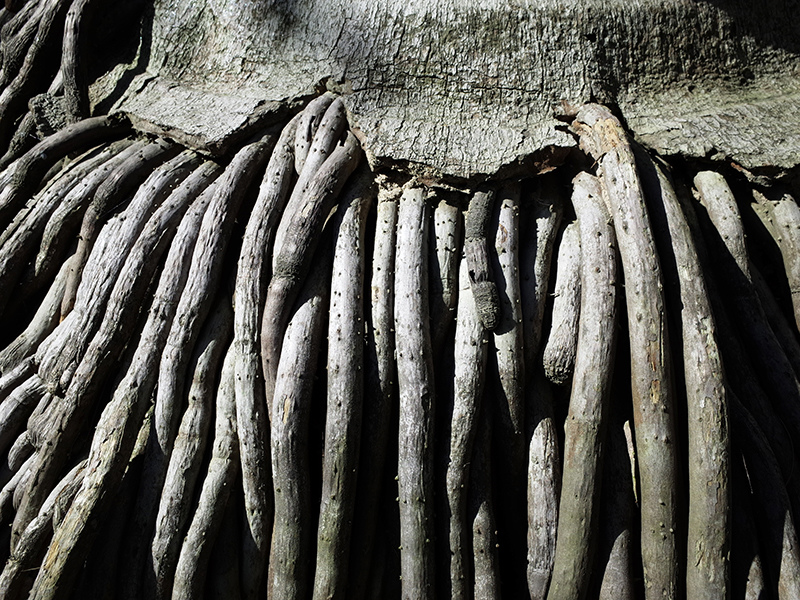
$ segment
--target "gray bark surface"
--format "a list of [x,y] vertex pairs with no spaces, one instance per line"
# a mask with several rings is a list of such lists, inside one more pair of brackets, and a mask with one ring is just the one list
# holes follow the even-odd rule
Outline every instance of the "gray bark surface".
[[462,177],[486,174],[574,146],[574,141],[556,127],[562,101],[575,105],[592,100],[619,105],[636,134],[663,153],[730,155],[747,167],[776,165],[788,168],[800,162],[800,145],[784,133],[799,130],[800,86],[793,75],[800,60],[793,0],[775,0],[756,5],[739,0],[724,3],[649,0],[636,2],[530,0],[523,3],[460,1],[439,2],[387,0],[357,2],[300,0],[282,6],[263,1],[240,5],[222,0],[203,0],[187,6],[180,0],[156,1],[138,61],[97,81],[92,96],[99,103],[116,86],[117,105],[140,127],[172,133],[196,148],[218,149],[256,118],[270,118],[280,107],[326,87],[345,92],[347,106],[366,141],[366,151],[374,163],[405,161],[416,171]]

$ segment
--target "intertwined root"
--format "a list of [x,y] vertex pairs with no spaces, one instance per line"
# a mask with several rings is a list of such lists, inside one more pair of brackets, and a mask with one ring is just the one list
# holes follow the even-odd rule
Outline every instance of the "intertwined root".
[[587,156],[513,182],[489,180],[460,192],[371,172],[347,123],[342,100],[325,94],[284,125],[243,146],[228,162],[208,160],[169,141],[136,138],[122,118],[80,119],[29,150],[0,173],[0,309],[0,442],[1,598],[120,597],[196,598],[204,590],[225,590],[247,598],[356,597],[706,598],[763,591],[799,596],[800,566],[795,518],[800,507],[795,448],[800,437],[800,346],[796,321],[799,208],[787,188],[752,183],[740,172],[671,165],[636,145],[608,109],[592,104],[579,110],[571,126]]

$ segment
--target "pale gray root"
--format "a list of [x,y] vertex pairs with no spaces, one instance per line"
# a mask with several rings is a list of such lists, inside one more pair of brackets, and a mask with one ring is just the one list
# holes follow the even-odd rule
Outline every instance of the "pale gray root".
[[[325,221],[348,178],[358,165],[362,154],[355,136],[348,132],[346,140],[336,147],[305,188],[300,197],[300,208],[291,214],[288,205],[281,222],[288,220],[285,240],[281,244],[276,235],[273,263],[274,271],[267,292],[261,327],[261,356],[268,411],[272,409],[272,400],[277,367],[283,335],[290,311],[309,268]],[[310,168],[307,160],[305,169]]]
[[257,482],[258,495],[269,495],[267,487],[270,477],[268,408],[265,403],[259,348],[259,332],[269,273],[271,243],[277,221],[284,209],[292,179],[293,163],[293,147],[298,119],[294,118],[284,127],[272,153],[260,186],[257,199],[246,226],[238,263],[235,288],[234,329],[233,349],[235,366],[235,406],[238,424],[238,453],[241,458],[242,469],[249,481]]
[[4,400],[15,389],[24,381],[34,374],[36,367],[34,357],[29,356],[25,358],[14,362],[10,368],[3,370],[0,380],[0,401]]
[[124,473],[122,480],[113,500],[113,509],[100,516],[102,523],[99,527],[103,534],[96,539],[81,571],[73,591],[73,597],[85,598],[90,597],[94,600],[116,600],[120,571],[127,567],[120,559],[123,546],[127,541],[125,534],[130,521],[131,513],[136,497],[136,488],[140,483],[142,461],[151,427],[152,413],[151,404],[139,429],[135,444]]
[[0,454],[5,454],[11,445],[24,429],[29,417],[45,393],[45,387],[38,375],[34,373],[11,392],[0,404]]
[[97,4],[96,0],[73,0],[67,13],[64,25],[64,30],[62,46],[61,71],[64,82],[64,100],[66,107],[68,122],[76,122],[89,116],[89,84],[87,72],[87,55],[91,53],[87,45],[88,39],[87,22]]
[[[126,466],[137,443],[141,438],[142,423],[146,412],[149,395],[144,396],[139,393],[137,380],[148,377],[139,370],[141,363],[136,360],[153,361],[145,355],[154,348],[146,343],[151,340],[143,337],[144,344],[140,343],[130,369],[117,389],[112,400],[106,407],[96,428],[88,461],[86,478],[61,527],[56,532],[46,560],[50,568],[41,570],[34,588],[35,596],[43,598],[60,598],[68,595],[77,572],[90,549],[90,545],[95,532],[90,525],[107,505],[107,499],[114,496],[121,483]],[[145,387],[151,387],[154,381],[145,381]]]
[[[498,456],[495,467],[498,479],[504,482],[505,493],[498,500],[498,508],[506,514],[521,514],[526,501],[526,471],[527,451],[525,421],[525,377],[523,327],[519,266],[520,224],[520,201],[521,187],[519,182],[508,182],[497,190],[489,230],[489,253],[490,267],[498,293],[499,309],[497,323],[492,336],[500,385],[492,390],[492,413],[495,420],[495,435],[493,446]],[[508,531],[507,543],[514,544],[517,539],[521,547],[525,544],[524,528],[520,527]]]
[[[599,550],[599,558],[605,562],[599,563],[602,570],[598,600],[635,600],[637,593],[633,568],[634,563],[637,559],[634,535],[635,504],[632,474],[633,470],[632,458],[627,449],[625,426],[621,416],[622,408],[616,397],[612,403],[604,462],[600,525],[601,534]],[[624,389],[624,385],[616,381],[614,389]]]
[[36,453],[33,453],[20,467],[5,484],[0,492],[0,522],[7,525],[13,518],[16,510],[16,506],[14,500],[17,490],[24,479],[30,475],[32,465],[35,463]]
[[546,597],[552,575],[556,548],[556,538],[559,515],[559,501],[561,482],[561,455],[558,437],[558,429],[553,413],[552,390],[541,369],[537,369],[528,385],[535,402],[534,426],[530,439],[528,452],[527,497],[527,577],[529,594],[533,600],[542,600]]
[[146,536],[151,535],[159,499],[179,422],[185,375],[197,338],[213,303],[222,273],[223,262],[239,207],[252,182],[263,167],[274,140],[267,139],[249,144],[240,150],[216,181],[208,206],[203,215],[192,254],[188,272],[159,361],[158,382],[156,389],[153,434],[148,442],[143,475],[144,484],[140,488],[136,512]]
[[6,87],[18,72],[25,57],[26,52],[32,41],[38,27],[38,23],[41,18],[45,3],[36,1],[34,2],[25,2],[20,9],[20,3],[16,4],[15,8],[18,12],[13,13],[9,19],[3,25],[0,40],[0,55],[2,55],[2,75],[0,75],[0,87]]
[[[181,547],[176,568],[172,596],[173,600],[193,600],[201,597],[204,589],[212,550],[218,539],[225,515],[237,501],[230,500],[239,470],[239,450],[236,432],[236,412],[234,352],[229,349],[224,361],[216,398],[216,409],[214,439],[211,457],[199,496],[198,504]],[[234,518],[228,527],[232,530],[238,529],[238,521]],[[239,554],[234,548],[230,551]]]
[[0,575],[0,596],[5,600],[17,600],[25,597],[33,583],[32,572],[39,570],[39,564],[47,549],[47,545],[53,532],[58,526],[55,522],[55,513],[59,504],[69,505],[80,487],[86,463],[85,459],[73,467],[56,486],[45,501],[35,519],[28,525]]
[[43,10],[37,25],[37,31],[25,53],[25,58],[13,77],[0,93],[0,144],[6,146],[13,135],[15,122],[25,114],[28,99],[46,85],[47,79],[55,70],[50,62],[49,52],[58,42],[59,33],[68,8],[68,0],[43,0],[40,4]]
[[[156,383],[157,367],[175,309],[188,269],[189,257],[198,233],[200,221],[209,201],[213,185],[194,201],[180,224],[172,242],[137,349],[130,366],[107,408],[108,427],[113,435],[108,441],[113,452],[133,442],[124,436],[134,436],[140,425]],[[84,512],[90,514],[102,507],[101,500],[113,496],[112,492],[121,478],[127,461],[125,451],[118,454],[106,456],[89,456],[99,464],[96,474],[97,480],[95,486],[82,494],[80,502],[85,504]],[[46,434],[38,435],[34,433],[43,427],[29,421],[29,428],[34,438],[40,437],[45,438]],[[134,561],[126,559],[126,563],[133,570]],[[43,406],[40,412],[44,415],[47,407]],[[138,573],[136,579],[138,585],[140,578]],[[36,418],[45,423],[46,419]]]
[[67,195],[53,212],[45,226],[34,266],[35,275],[41,277],[53,270],[63,261],[62,256],[67,253],[70,246],[77,236],[83,216],[83,212],[91,201],[96,190],[110,174],[132,155],[142,149],[144,143],[121,140],[110,145],[103,153],[108,153],[106,161],[84,177]]
[[9,449],[7,459],[7,465],[10,472],[16,472],[21,466],[30,456],[36,449],[33,444],[30,435],[27,430],[21,433]]
[[672,255],[680,289],[683,368],[687,402],[688,472],[689,493],[686,571],[686,597],[726,600],[730,591],[729,557],[731,540],[730,503],[730,428],[722,359],[717,340],[716,326],[703,271],[688,224],[673,187],[663,167],[637,148],[636,156],[661,255]]
[[599,502],[616,339],[617,257],[614,228],[602,198],[603,190],[599,179],[582,171],[573,180],[572,204],[575,210],[581,243],[580,252],[581,302],[577,352],[568,412],[564,426],[563,471],[553,574],[547,596],[548,600],[579,600],[586,597],[597,540],[599,521]]
[[495,514],[495,505],[492,491],[493,481],[491,450],[493,432],[491,414],[485,404],[479,415],[479,424],[473,449],[468,492],[468,522],[471,526],[472,540],[472,577],[473,599],[478,600],[498,600],[502,597],[501,578],[499,562],[499,542]]
[[332,94],[326,93],[316,98],[310,102],[300,114],[300,119],[298,122],[294,142],[294,167],[297,174],[301,174],[315,136],[326,111],[335,98]]
[[[167,233],[173,229],[192,194],[191,186],[179,186],[174,197],[147,222],[143,223],[150,214],[150,202],[163,200],[169,193],[169,187],[182,179],[197,162],[193,156],[187,155],[159,173],[159,186],[142,186],[151,192],[137,194],[129,208],[119,219],[112,220],[104,230],[87,265],[85,281],[89,287],[100,287],[99,300],[108,299],[105,306],[92,305],[93,297],[81,287],[73,320],[61,322],[68,333],[60,339],[62,355],[53,356],[55,344],[49,348],[49,363],[45,366],[40,363],[40,372],[50,372],[66,392],[49,419],[50,427],[46,434],[46,450],[40,451],[36,479],[26,496],[24,505],[17,515],[12,535],[17,535],[33,516],[49,487],[53,485],[66,457],[84,426],[84,421],[95,401],[97,394],[138,321],[139,307],[159,262],[158,257],[171,237]],[[117,242],[121,255],[114,256],[113,241]]]
[[564,199],[560,197],[554,174],[539,176],[535,181],[535,188],[523,205],[520,228],[525,234],[520,252],[520,281],[523,315],[524,358],[526,371],[533,371],[535,361],[538,356],[542,337],[542,324],[547,298],[554,246],[562,217]]
[[27,358],[33,359],[33,354],[40,343],[55,329],[59,322],[61,302],[66,285],[66,281],[69,270],[70,258],[62,266],[35,314],[24,331],[0,352],[0,373],[4,373]]
[[312,587],[309,583],[314,575],[314,524],[316,520],[312,514],[308,447],[312,394],[319,354],[324,342],[326,310],[329,306],[329,290],[331,274],[331,254],[329,250],[315,263],[298,300],[297,307],[286,329],[273,402],[273,419],[270,433],[275,513],[270,555],[268,597],[277,600],[309,597]]
[[275,234],[275,251],[273,255],[273,270],[277,268],[279,254],[283,249],[287,234],[291,233],[292,225],[302,208],[310,187],[317,173],[336,148],[341,146],[343,136],[347,129],[347,118],[344,104],[341,98],[337,98],[329,104],[319,124],[307,153],[303,161],[303,165],[288,201],[283,215],[278,224]]
[[4,229],[11,218],[29,198],[49,169],[63,157],[74,151],[94,146],[102,142],[122,137],[129,131],[129,124],[121,117],[116,115],[90,118],[70,126],[41,141],[6,169],[9,175],[0,193],[0,229]]
[[356,600],[373,597],[368,590],[370,580],[380,567],[374,554],[381,552],[378,518],[382,484],[385,479],[386,455],[389,442],[389,427],[391,412],[397,401],[394,326],[394,272],[399,188],[380,187],[378,194],[370,286],[370,312],[367,324],[367,337],[364,410],[362,420],[362,437],[352,543],[348,589]]
[[[147,196],[148,183],[153,183],[165,190],[163,179],[170,174],[171,169],[152,171],[157,167],[174,156],[179,150],[178,146],[166,140],[159,139],[146,145],[125,160],[98,187],[84,213],[70,275],[62,304],[62,320],[72,311],[79,299],[80,288],[86,288],[84,270],[89,261],[91,253],[96,255],[97,241],[102,221],[119,205],[125,202],[130,194],[138,188],[142,191],[135,193],[141,203]],[[102,230],[110,229],[107,224]],[[128,205],[132,206],[137,198]]]
[[573,222],[567,225],[563,232],[558,251],[558,255],[550,333],[546,342],[542,359],[545,374],[549,380],[558,385],[566,384],[572,377],[577,349],[578,325],[580,310],[581,285],[580,274],[580,236],[578,224]]
[[782,194],[778,199],[777,194],[768,198],[767,195],[754,190],[753,195],[757,202],[767,210],[767,217],[771,226],[768,228],[774,236],[782,255],[785,271],[789,284],[794,310],[796,328],[800,330],[800,207],[792,196],[788,194]]
[[[36,352],[40,375],[54,394],[64,392],[69,388],[72,377],[86,350],[102,321],[109,321],[104,315],[105,306],[114,290],[129,253],[152,214],[171,192],[170,187],[184,179],[199,160],[194,153],[187,151],[158,168],[137,191],[127,208],[107,221],[97,237],[83,238],[76,253],[71,259],[62,305],[61,324]],[[64,302],[69,301],[71,281],[75,284],[74,308],[68,315],[64,311]],[[80,264],[80,245],[84,242],[88,244],[85,248],[87,254],[84,264]],[[93,204],[96,202],[106,180],[96,192]],[[91,210],[91,206],[84,217],[85,225]],[[163,155],[163,150],[157,150],[156,154]],[[143,179],[145,174],[139,173],[138,178]],[[137,158],[135,154],[126,164]],[[80,236],[88,235],[84,229]],[[111,208],[103,204],[103,210]]]
[[478,420],[485,382],[488,351],[488,334],[479,317],[470,288],[467,261],[461,261],[460,272],[460,288],[455,335],[455,363],[453,408],[450,426],[449,457],[446,473],[447,502],[449,507],[449,559],[450,597],[454,599],[467,600],[472,597],[470,529],[467,516],[467,503],[474,442],[479,425]]
[[352,525],[357,487],[362,409],[364,394],[364,288],[366,220],[374,197],[373,175],[365,164],[354,176],[354,180],[344,192],[338,210],[339,227],[335,244],[330,292],[327,359],[327,397],[322,472],[322,486],[317,535],[317,549],[313,599],[345,598],[347,582]]
[[54,396],[48,392],[44,394],[28,419],[27,428],[32,442],[37,450],[41,448],[46,438],[47,428],[49,424],[48,419],[49,413],[54,412],[50,410],[50,406],[55,400]]
[[[0,255],[2,268],[4,273],[11,271],[9,264],[10,254],[16,253],[26,253],[35,243],[35,237],[41,233],[51,214],[60,204],[68,193],[90,172],[108,159],[110,155],[98,146],[86,152],[69,162],[47,182],[33,195],[17,213],[10,224],[0,235]],[[24,254],[20,259],[28,257]]]
[[790,499],[781,477],[780,469],[766,438],[750,414],[733,394],[729,392],[732,429],[732,437],[744,457],[757,508],[754,513],[763,552],[762,560],[769,587],[775,590],[780,600],[800,597],[800,546],[792,512]]
[[561,477],[561,457],[553,406],[552,391],[538,360],[555,242],[562,218],[564,200],[558,191],[555,174],[539,176],[534,182],[535,187],[523,203],[520,228],[525,234],[520,252],[520,282],[523,318],[524,358],[528,382],[526,386],[526,433],[528,441],[528,501],[527,514],[528,520],[527,569],[528,589],[532,598],[545,598],[552,574],[555,550]]
[[715,259],[715,273],[724,278],[726,306],[730,307],[731,315],[750,350],[747,354],[752,360],[759,379],[765,387],[772,404],[792,440],[800,439],[800,379],[770,325],[757,292],[746,246],[745,235],[736,201],[724,178],[716,172],[699,172],[693,179],[700,202],[706,210],[709,223],[704,231],[707,242]]
[[596,160],[615,229],[624,274],[631,356],[632,393],[641,490],[641,516],[642,554],[646,599],[673,597],[678,593],[683,570],[678,547],[682,532],[679,522],[679,503],[675,396],[673,391],[661,268],[632,151],[626,134],[619,122],[605,107],[589,104],[579,110],[572,127],[579,133],[582,147]]
[[426,599],[434,596],[434,461],[434,415],[435,411],[433,361],[428,320],[427,229],[429,222],[423,188],[408,187],[404,190],[399,202],[395,262],[395,326],[399,407],[398,484],[400,522],[402,594],[406,598]]
[[[138,350],[118,394],[128,393],[130,397],[128,401],[129,411],[137,410],[136,403],[149,401],[157,382],[159,361],[190,269],[192,257],[204,214],[216,190],[218,179],[206,188],[193,202],[181,221],[171,244],[156,290]],[[120,589],[124,598],[138,598],[142,579],[142,572],[150,535],[148,528],[150,516],[143,510],[134,510],[132,536],[126,549],[123,553],[123,562],[128,566],[121,575],[122,582]],[[147,496],[141,493],[149,487],[140,485],[137,501],[137,506],[147,502]]]
[[479,191],[472,195],[465,218],[465,226],[464,259],[468,263],[471,287],[477,309],[484,325],[489,331],[495,330],[499,322],[501,309],[499,295],[489,256],[489,228],[492,216],[495,199],[495,191]]
[[433,215],[433,225],[431,229],[429,277],[430,281],[430,318],[432,331],[431,335],[434,354],[438,356],[443,349],[447,338],[451,335],[451,330],[456,312],[459,288],[459,266],[462,243],[462,217],[460,209],[453,199],[445,196],[439,199]]
[[213,416],[213,405],[219,371],[229,342],[232,329],[233,312],[228,296],[223,295],[204,327],[195,350],[193,374],[186,409],[183,415],[169,460],[156,518],[155,529],[151,545],[152,572],[148,567],[145,578],[146,595],[168,599],[171,595],[180,546],[186,530],[192,498],[204,455],[208,433]]

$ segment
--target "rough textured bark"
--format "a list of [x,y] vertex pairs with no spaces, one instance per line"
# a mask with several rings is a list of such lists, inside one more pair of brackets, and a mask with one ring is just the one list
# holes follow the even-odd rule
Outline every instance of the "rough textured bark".
[[546,376],[554,383],[563,384],[571,379],[574,367],[577,344],[581,289],[580,270],[580,237],[577,223],[570,223],[563,231],[558,253],[551,328],[542,358]]
[[676,195],[662,165],[655,163],[643,152],[638,151],[637,160],[654,225],[661,255],[673,254],[680,290],[682,339],[688,419],[688,458],[689,504],[687,550],[686,593],[689,598],[728,598],[730,587],[729,560],[731,527],[730,514],[730,451],[728,405],[725,388],[722,359],[717,341],[716,326],[703,273],[689,228]]
[[423,188],[404,189],[398,208],[398,225],[395,260],[395,322],[400,423],[398,457],[398,492],[400,512],[402,594],[405,599],[432,598],[434,593],[433,454],[433,422],[435,409],[433,368],[428,321],[427,264],[428,217]]
[[358,460],[361,437],[361,421],[364,390],[364,309],[363,296],[366,218],[373,196],[371,172],[364,169],[345,193],[338,209],[342,212],[333,258],[334,267],[331,281],[328,332],[327,404],[322,473],[322,494],[317,535],[317,558],[314,591],[314,598],[343,598],[346,593],[352,523],[357,488]]
[[460,269],[460,289],[455,338],[455,377],[453,407],[450,429],[450,447],[446,478],[449,513],[450,589],[451,598],[469,599],[472,593],[470,573],[471,555],[469,542],[471,529],[467,517],[467,505],[474,440],[480,424],[478,420],[482,400],[488,350],[488,334],[479,317],[471,291],[466,261],[462,261]]
[[616,242],[613,227],[603,200],[603,190],[599,180],[586,173],[580,173],[573,181],[572,204],[575,210],[581,239],[581,305],[578,336],[578,350],[567,418],[564,427],[564,457],[558,527],[553,572],[547,600],[586,598],[592,562],[597,542],[598,513],[597,508],[602,478],[602,471],[616,339],[617,269]]
[[679,518],[678,473],[674,401],[661,270],[640,182],[627,136],[617,120],[605,109],[596,105],[589,105],[579,111],[573,126],[580,134],[583,146],[597,160],[617,238],[625,280],[631,355],[631,371],[637,447],[641,480],[642,548],[646,594],[648,598],[675,597],[679,592],[682,573],[678,543],[680,533]]

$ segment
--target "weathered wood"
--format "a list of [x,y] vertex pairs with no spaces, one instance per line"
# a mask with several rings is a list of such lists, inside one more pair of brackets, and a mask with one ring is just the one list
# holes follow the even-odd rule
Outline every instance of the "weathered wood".
[[488,234],[495,198],[495,191],[477,191],[471,198],[465,220],[465,259],[469,267],[471,287],[477,309],[485,327],[491,331],[497,327],[500,317],[500,300],[489,257]]
[[156,519],[156,524],[151,546],[152,571],[147,570],[146,593],[157,598],[171,598],[179,551],[187,526],[191,501],[205,451],[207,435],[213,414],[213,405],[218,373],[228,345],[233,326],[233,311],[228,297],[223,294],[201,332],[193,360],[194,368],[186,409],[183,415],[169,460]]
[[28,526],[0,575],[0,596],[6,600],[14,600],[25,597],[34,581],[29,572],[35,570],[45,553],[49,539],[54,529],[54,515],[58,501],[69,503],[78,491],[86,464],[85,460],[75,465],[58,484],[49,495],[36,518]]
[[386,478],[386,462],[390,446],[390,423],[397,396],[394,323],[394,275],[399,189],[380,187],[378,194],[371,271],[370,294],[371,300],[367,323],[367,345],[365,359],[365,389],[358,485],[351,548],[350,573],[348,577],[348,588],[355,599],[375,597],[368,590],[368,581],[380,581],[379,574],[385,562],[382,526],[378,519],[381,509],[381,494]]
[[45,388],[39,376],[34,373],[23,382],[0,403],[0,453],[5,453],[23,429],[24,425],[45,392]]
[[[259,333],[270,265],[269,255],[276,224],[285,206],[292,177],[293,161],[293,146],[298,118],[294,118],[282,131],[270,158],[259,189],[259,193],[245,230],[237,268],[235,288],[234,331],[235,392],[238,427],[238,454],[241,458],[242,469],[248,481],[257,482],[259,495],[270,495],[268,490],[270,474],[268,408],[265,401],[259,349]],[[193,587],[183,587],[184,593]]]
[[521,219],[521,230],[527,232],[520,253],[520,286],[523,315],[523,330],[525,367],[528,379],[526,386],[526,434],[528,442],[527,505],[527,570],[528,590],[532,598],[545,598],[551,578],[555,551],[561,478],[561,456],[551,390],[538,361],[542,332],[542,326],[547,299],[553,250],[563,213],[563,199],[559,193],[553,174],[536,178],[534,190],[526,196]]
[[[119,352],[123,346],[116,341],[126,339],[136,322],[139,304],[158,265],[158,258],[169,240],[178,218],[191,197],[182,186],[169,203],[159,206],[170,195],[171,187],[186,177],[199,161],[197,156],[187,151],[156,170],[134,197],[129,207],[104,227],[84,269],[84,276],[76,298],[76,308],[41,346],[37,352],[40,373],[53,392],[64,390],[70,403],[83,403],[88,390],[97,388],[108,369],[101,370],[108,351]],[[78,258],[72,256],[70,267]],[[68,278],[65,299],[69,288]],[[65,415],[74,409],[67,408]],[[72,375],[83,377],[76,380]]]
[[702,206],[706,209],[707,217],[703,224],[706,239],[716,263],[716,272],[721,273],[725,279],[718,280],[725,291],[725,300],[747,346],[753,350],[747,353],[752,360],[760,380],[765,387],[773,406],[792,439],[800,439],[800,377],[795,372],[769,323],[755,289],[741,218],[735,199],[724,178],[715,172],[707,171],[696,174],[694,181]]
[[275,235],[275,251],[273,255],[273,269],[276,270],[278,257],[283,248],[286,237],[292,230],[292,225],[302,207],[309,192],[309,188],[317,173],[335,149],[341,145],[343,135],[347,127],[347,120],[343,102],[340,97],[329,104],[319,124],[307,153],[303,160],[303,167],[296,182],[286,206],[284,214],[279,222]]
[[121,137],[129,131],[129,123],[120,116],[102,116],[90,118],[72,125],[43,140],[7,168],[11,178],[0,192],[0,226],[4,226],[27,200],[48,170],[63,157],[76,150],[93,146],[101,142]]
[[310,415],[315,378],[313,374],[317,365],[325,331],[325,310],[329,305],[331,270],[331,254],[325,246],[325,251],[313,267],[298,300],[296,309],[286,329],[273,402],[273,419],[270,433],[275,512],[269,570],[268,597],[274,599],[307,598],[313,588],[314,518],[312,510],[311,477],[308,448]]
[[433,354],[437,356],[444,349],[445,341],[452,333],[452,328],[457,306],[459,286],[459,266],[462,242],[462,220],[461,211],[454,199],[444,196],[437,202],[433,217],[434,224],[431,229],[429,277],[430,281],[430,316]]
[[580,268],[580,238],[578,224],[573,222],[564,229],[559,246],[558,253],[553,305],[550,332],[544,349],[542,361],[544,366],[545,375],[555,384],[562,385],[571,379],[574,367],[577,346],[581,291]]
[[97,189],[110,174],[132,155],[143,147],[143,142],[132,142],[128,140],[120,140],[109,145],[107,149],[109,156],[108,160],[83,178],[79,184],[71,190],[53,212],[44,228],[35,263],[35,273],[37,277],[45,277],[63,262],[63,256],[72,242],[77,239],[77,234],[83,218],[83,214]]
[[49,81],[57,71],[56,58],[63,29],[63,23],[68,7],[68,0],[43,0],[41,17],[38,22],[38,27],[19,70],[13,73],[13,78],[0,93],[0,142],[5,146],[13,134],[13,124],[25,111],[28,99],[38,91],[43,91]]
[[14,362],[11,369],[5,369],[0,378],[0,400],[4,400],[11,393],[24,381],[34,374],[35,370],[35,361],[31,356]]
[[[141,192],[136,194],[139,198],[145,195],[148,184],[154,184],[161,191],[166,190],[166,183],[162,178],[156,177],[145,183],[152,169],[173,157],[180,148],[165,140],[156,140],[130,156],[122,163],[100,184],[84,214],[78,239],[78,243],[62,305],[62,320],[71,312],[75,304],[84,269],[95,244],[102,219],[120,203],[124,202],[129,194],[142,184]],[[164,174],[169,176],[169,168]]]
[[674,257],[663,264],[674,264],[680,291],[681,336],[683,343],[683,376],[685,383],[687,402],[688,473],[689,495],[687,540],[686,593],[689,598],[728,599],[730,590],[729,558],[730,546],[730,451],[728,406],[721,353],[717,341],[716,326],[704,276],[690,230],[672,185],[662,165],[651,160],[644,151],[637,150],[636,159],[654,228],[660,255]]
[[680,563],[678,545],[680,539],[677,448],[674,401],[661,270],[641,187],[627,135],[615,117],[606,109],[597,105],[588,105],[579,110],[572,127],[580,134],[582,147],[597,161],[614,225],[624,273],[631,355],[631,370],[635,428],[641,486],[642,555],[647,598],[675,597],[679,592],[683,568]]
[[788,280],[794,311],[796,326],[800,330],[800,208],[794,198],[789,193],[761,192],[753,189],[753,196],[761,207],[766,210],[766,217],[770,225],[768,229],[774,236],[780,250],[783,259],[784,269]]
[[347,586],[351,533],[357,487],[358,461],[361,437],[361,421],[364,390],[364,278],[366,218],[374,196],[372,173],[365,166],[356,175],[350,187],[345,189],[338,209],[341,215],[335,244],[330,292],[328,335],[327,394],[322,472],[322,486],[317,535],[317,553],[313,597],[319,599],[344,598]]
[[305,162],[309,154],[314,138],[326,111],[335,98],[332,94],[324,94],[311,101],[301,113],[297,126],[294,143],[294,162],[295,170],[298,175],[302,173]]
[[586,173],[579,173],[573,181],[572,204],[576,213],[581,242],[580,253],[581,302],[577,352],[568,413],[564,427],[564,457],[556,548],[552,578],[547,600],[586,598],[596,544],[599,514],[598,507],[602,477],[603,454],[608,417],[616,338],[616,302],[617,256],[614,229],[602,197],[603,191],[600,180]]
[[536,189],[528,195],[523,206],[520,228],[526,233],[520,253],[520,281],[523,315],[523,330],[525,361],[525,369],[533,372],[535,360],[539,352],[542,335],[542,325],[547,299],[554,245],[562,218],[563,204],[554,179],[555,175],[550,174],[535,179]]
[[473,449],[470,475],[468,520],[471,524],[472,536],[472,556],[473,592],[475,600],[499,600],[502,596],[502,591],[498,550],[499,544],[495,514],[496,514],[493,493],[493,478],[491,458],[491,438],[493,434],[489,405],[484,403],[479,419],[480,425],[478,429]]
[[[296,297],[303,279],[308,271],[325,219],[349,176],[356,168],[361,157],[361,152],[355,137],[349,132],[346,140],[333,151],[302,193],[301,208],[292,215],[286,229],[286,237],[282,245],[276,234],[273,275],[267,292],[261,329],[261,356],[265,382],[265,394],[269,411],[271,410],[276,372],[282,338],[289,312]],[[283,220],[291,213],[288,205]]]
[[249,187],[264,165],[273,141],[268,138],[248,145],[239,151],[215,184],[213,194],[203,215],[185,282],[159,362],[154,419],[154,435],[150,437],[143,476],[147,483],[141,487],[137,511],[146,521],[142,528],[148,535],[154,525],[155,513],[178,426],[185,375],[191,353],[204,321],[211,308],[222,273],[223,259],[232,233],[237,212]]
[[6,461],[10,472],[16,472],[27,459],[28,459],[35,449],[28,431],[23,431],[14,442],[8,452],[7,461]]
[[549,382],[539,367],[532,374],[527,386],[535,401],[528,403],[536,408],[531,420],[532,424],[528,453],[527,494],[527,574],[528,590],[532,599],[539,600],[546,598],[552,576],[556,547],[556,538],[559,515],[559,501],[561,485],[561,453],[558,436],[558,426],[553,414],[553,400]]
[[[93,514],[103,498],[113,497],[113,492],[121,477],[127,460],[125,449],[134,443],[133,438],[141,423],[157,377],[157,367],[181,289],[188,270],[188,257],[198,233],[200,220],[210,199],[209,189],[195,201],[177,230],[150,308],[149,314],[130,368],[115,392],[114,396],[98,426],[98,435],[102,436],[105,428],[111,431],[106,441],[111,455],[96,454],[89,457],[98,464],[93,471],[96,480],[94,485],[79,496],[79,501],[87,514]],[[127,561],[131,568],[134,561]],[[137,582],[142,578],[137,574]]]
[[5,22],[0,30],[0,55],[2,55],[2,75],[0,79],[0,87],[6,87],[19,71],[31,42],[36,33],[45,6],[44,2],[24,2],[23,6],[18,2],[13,15]]
[[449,458],[446,473],[447,502],[449,510],[449,558],[450,598],[466,600],[472,597],[470,532],[472,527],[468,524],[467,503],[474,442],[479,426],[478,417],[482,401],[488,351],[488,334],[479,317],[471,291],[467,262],[462,260],[460,268],[460,288],[455,336],[455,374],[453,408],[450,427]]
[[64,82],[64,100],[69,122],[76,122],[89,116],[89,107],[87,65],[87,24],[96,3],[89,0],[73,0],[66,15],[62,45],[61,70]]
[[504,493],[497,498],[497,520],[504,542],[499,554],[505,570],[504,583],[509,590],[524,589],[525,555],[521,550],[526,547],[524,519],[526,500],[526,469],[527,449],[525,423],[525,390],[526,374],[524,362],[523,319],[521,302],[519,256],[520,234],[519,220],[521,185],[517,182],[508,182],[497,189],[488,235],[490,268],[498,294],[499,308],[497,323],[491,338],[494,351],[490,354],[496,362],[498,378],[491,382],[489,392],[493,397],[492,416],[494,420],[493,457],[497,479],[504,482]]
[[[634,565],[637,560],[634,521],[636,514],[634,495],[634,484],[632,476],[634,467],[628,451],[622,409],[618,402],[612,402],[603,471],[602,497],[600,509],[600,534],[597,565],[601,568],[598,600],[634,600],[638,593],[634,571]],[[613,387],[620,390],[625,386],[616,380]]]
[[[204,589],[212,550],[218,538],[226,513],[236,514],[231,507],[237,504],[235,497],[231,499],[239,469],[238,442],[236,434],[236,410],[234,353],[229,349],[224,361],[216,398],[216,410],[214,440],[212,454],[200,493],[198,503],[185,538],[182,543],[176,569],[172,596],[173,600],[188,600],[200,597]],[[238,529],[238,521],[234,518],[228,528],[233,531]],[[231,588],[231,597],[236,598]]]
[[434,413],[435,409],[433,367],[428,320],[427,265],[428,218],[423,189],[411,187],[405,189],[399,203],[395,263],[395,325],[400,423],[398,445],[398,490],[400,515],[402,598],[433,598],[434,591],[433,454]]

